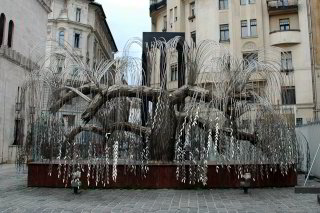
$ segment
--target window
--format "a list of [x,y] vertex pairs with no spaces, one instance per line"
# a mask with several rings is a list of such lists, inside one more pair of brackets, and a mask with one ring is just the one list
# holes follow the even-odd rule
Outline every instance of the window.
[[178,79],[178,64],[176,63],[174,64],[172,64],[171,67],[171,81],[177,81]]
[[175,7],[174,10],[174,21],[176,22],[178,19],[178,14],[177,7]]
[[167,16],[163,16],[163,30],[161,31],[166,32],[167,30]]
[[248,37],[248,33],[247,20],[242,20],[241,23],[241,37],[243,38]]
[[292,60],[292,52],[290,51],[288,52],[282,52],[281,55],[281,61],[282,71],[287,71],[285,72],[292,71],[293,71]]
[[14,24],[12,20],[11,19],[9,23],[8,36],[8,40],[7,44],[10,49],[12,47],[13,39]]
[[82,9],[78,8],[76,10],[76,21],[79,22],[80,22],[81,18],[81,10]]
[[13,145],[21,145],[22,143],[23,137],[22,133],[23,135],[23,120],[21,119],[15,119],[14,130],[14,141]]
[[62,72],[64,65],[65,61],[65,57],[61,56],[57,56],[57,74],[60,74]]
[[231,68],[231,60],[230,56],[226,56],[228,57],[225,57],[225,63],[226,61],[225,66],[225,68],[228,70],[232,69]]
[[67,105],[72,105],[72,99],[68,99],[65,103]]
[[285,86],[287,87],[282,87],[281,91],[282,95],[281,93],[282,99],[282,104],[285,105],[292,105],[296,104],[295,87],[293,86]]
[[59,46],[64,46],[64,31],[60,31],[59,34],[59,41],[58,39]]
[[219,0],[219,8],[220,10],[224,10],[228,9],[228,0]]
[[246,130],[250,129],[251,124],[250,126],[251,123],[249,119],[245,119],[239,122],[241,122],[240,128],[241,127],[243,129],[248,129]]
[[[96,59],[97,53],[97,43],[96,39],[94,39],[93,52],[94,55],[93,58]],[[94,67],[95,67],[95,66],[94,65]]]
[[240,5],[246,5],[247,4],[247,0],[240,0]]
[[[248,83],[245,87],[246,94],[247,93],[253,93],[258,95],[259,96],[264,96],[265,92],[265,88],[264,84],[258,81],[254,81],[255,80],[248,82]],[[258,100],[254,98],[250,98],[248,101],[250,102],[248,103],[257,103]]]
[[244,65],[245,67],[252,66],[256,66],[256,62],[258,61],[258,53],[254,52],[249,52],[251,53],[244,53],[243,55]]
[[229,41],[229,25],[227,24],[222,24],[224,25],[220,25],[220,41]]
[[257,3],[256,2],[256,0],[240,0],[240,5],[253,4]]
[[281,6],[289,6],[289,1],[287,0],[278,0],[278,5]]
[[5,26],[6,18],[4,14],[2,13],[0,16],[0,46],[2,46],[4,38],[4,34]]
[[71,127],[75,125],[75,115],[63,115],[63,119],[64,123],[67,127]]
[[74,67],[76,68],[73,68],[73,70],[71,74],[72,77],[76,77],[79,73],[79,71],[78,67]]
[[196,44],[196,31],[192,31],[194,32],[191,32],[191,38],[194,44]]
[[[256,19],[251,19],[250,22],[250,36],[253,37],[257,36],[257,23]],[[248,29],[247,20],[242,20],[241,23],[241,37],[244,38],[249,36],[248,31]]]
[[190,17],[195,17],[196,13],[195,15],[195,2],[191,2],[193,3],[190,3]]
[[286,19],[280,19],[279,22],[280,27],[280,31],[286,31],[290,30],[290,22],[288,18]]
[[256,19],[251,19],[250,22],[250,33],[251,37],[253,37],[257,36],[257,23]]
[[74,36],[74,48],[80,48],[80,34],[79,33],[75,33]]
[[170,23],[172,29],[173,17],[173,9],[170,9]]
[[303,118],[296,118],[296,126],[300,126],[303,125]]

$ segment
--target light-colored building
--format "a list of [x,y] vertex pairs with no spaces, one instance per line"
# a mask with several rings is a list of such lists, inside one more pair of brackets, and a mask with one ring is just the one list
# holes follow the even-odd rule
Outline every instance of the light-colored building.
[[320,13],[319,15],[320,7],[320,1],[316,0],[308,0],[308,5],[309,17],[310,41],[311,47],[310,45],[312,64],[313,78],[315,109],[315,120],[319,120],[320,118]]
[[[308,7],[307,0],[194,0],[150,0],[150,14],[152,21],[152,32],[185,32],[185,36],[188,43],[192,40],[197,43],[206,40],[212,40],[219,42],[230,50],[231,54],[238,58],[245,57],[258,51],[270,47],[278,47],[283,49],[283,54],[281,54],[282,70],[292,81],[282,88],[283,93],[289,96],[285,98],[279,98],[278,103],[287,109],[292,109],[295,113],[295,119],[297,124],[302,124],[314,119],[315,113],[315,103],[313,91],[311,61],[308,20]],[[172,78],[168,76],[168,85],[176,85],[176,78]]]
[[[84,64],[89,65],[90,69],[95,69],[96,65],[102,60],[114,59],[114,55],[118,50],[114,40],[113,36],[106,20],[106,15],[102,6],[93,0],[51,0],[50,6],[52,10],[48,17],[48,25],[47,38],[48,42],[47,49],[47,53],[51,58],[53,54],[59,53],[59,49],[65,47],[70,50],[81,58]],[[82,124],[81,115],[83,111],[86,103],[80,98],[75,98],[71,102],[64,105],[60,111],[59,111],[66,125],[73,127],[73,126]],[[51,66],[57,66],[56,70],[57,74],[65,72],[64,68],[70,71],[70,64],[65,59],[64,50],[61,54],[57,54],[57,58],[51,59]],[[73,74],[74,73],[69,73],[71,79]]]
[[20,0],[1,0],[0,13],[0,163],[10,162],[14,162],[16,158],[16,147],[21,141],[21,136],[25,133],[19,134],[18,130],[23,128],[29,121],[19,118],[20,106],[17,100],[17,96],[21,93],[21,86],[31,70],[36,64],[35,58],[45,54],[45,43],[47,31],[47,17],[50,10],[45,0],[30,0],[26,1]]
[[59,45],[63,46],[67,46],[73,49],[79,56],[83,58],[84,62],[88,64],[92,67],[96,62],[102,59],[114,59],[114,53],[118,51],[117,47],[107,22],[105,13],[102,6],[93,0],[51,0],[51,7],[52,11],[48,17],[48,29],[47,33],[48,45],[48,52],[52,52],[50,48],[54,48]]

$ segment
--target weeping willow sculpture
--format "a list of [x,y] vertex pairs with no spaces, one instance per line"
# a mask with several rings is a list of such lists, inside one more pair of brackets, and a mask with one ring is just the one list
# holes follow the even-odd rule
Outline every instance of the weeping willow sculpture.
[[[112,60],[103,60],[91,66],[73,52],[71,47],[57,48],[47,56],[39,68],[33,71],[23,88],[29,102],[37,110],[29,126],[26,146],[33,147],[24,155],[31,156],[34,161],[46,161],[59,164],[57,176],[66,182],[73,172],[83,170],[84,166],[88,166],[87,179],[94,178],[97,183],[108,184],[111,178],[116,181],[118,164],[128,165],[129,170],[141,169],[146,176],[148,172],[148,164],[156,162],[174,162],[177,166],[176,171],[177,179],[183,182],[206,184],[208,164],[215,164],[217,172],[223,166],[237,165],[238,178],[246,170],[254,170],[254,165],[261,164],[270,165],[265,171],[255,171],[267,176],[279,166],[283,175],[296,163],[297,149],[293,123],[286,115],[291,114],[292,110],[280,106],[279,100],[286,101],[281,88],[292,84],[291,75],[281,72],[280,49],[262,50],[244,59],[238,59],[230,54],[227,49],[212,41],[205,41],[196,46],[183,43],[183,62],[182,66],[185,71],[186,84],[179,88],[172,82],[167,80],[172,72],[170,64],[176,62],[177,56],[176,48],[179,41],[178,37],[169,41],[155,40],[147,49],[148,70],[142,70],[141,59],[129,57],[127,53],[132,44],[142,45],[139,39],[130,40],[125,48],[123,57]],[[149,85],[143,84],[143,75],[151,76]],[[162,73],[161,82],[155,73]],[[148,119],[143,122],[142,115],[147,115]],[[160,63],[159,57],[164,55],[164,60]]]

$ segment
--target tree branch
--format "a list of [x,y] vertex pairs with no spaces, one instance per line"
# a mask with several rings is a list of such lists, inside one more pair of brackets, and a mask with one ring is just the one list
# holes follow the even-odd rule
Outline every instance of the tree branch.
[[[86,110],[82,115],[82,119],[86,122],[89,122],[103,104],[111,99],[118,97],[133,97],[140,98],[144,97],[149,101],[156,100],[160,96],[161,92],[164,93],[160,88],[153,88],[145,86],[137,86],[119,85],[115,85],[103,90],[101,94],[97,94],[89,105]],[[184,86],[170,93],[169,94],[169,98],[170,104],[174,105],[183,102],[186,97],[194,97],[198,100],[204,100],[205,102],[209,102],[217,98],[208,90],[197,87],[188,86]]]
[[82,118],[85,122],[89,122],[92,118],[94,116],[104,103],[114,98],[121,97],[134,97],[139,98],[143,97],[150,101],[160,96],[161,92],[161,88],[153,88],[145,86],[137,86],[119,85],[115,85],[110,87],[103,90],[102,93],[97,94],[83,113]]
[[[252,145],[256,145],[257,143],[258,138],[257,137],[255,134],[238,131],[237,130],[232,133],[233,137],[237,139],[238,140],[242,140],[250,142]],[[209,125],[207,124],[210,123],[206,120],[200,117],[197,120],[197,126],[202,129],[204,129],[206,126],[213,131],[213,134],[215,134],[215,129]],[[231,131],[227,129],[220,129],[220,131],[223,131],[227,136],[231,137]],[[179,120],[184,119],[185,119],[185,113],[176,113]],[[190,119],[187,115],[187,122],[190,122]]]
[[[57,112],[61,108],[65,105],[64,104],[76,97],[79,96],[76,92],[72,91],[69,91],[68,93],[63,96],[52,105],[49,110],[53,113]],[[100,91],[99,90],[95,85],[91,84],[87,84],[78,88],[79,91],[86,95],[91,93],[94,92],[96,93]]]
[[66,136],[66,141],[73,141],[76,136],[80,133],[84,131],[87,131],[95,133],[100,135],[104,137],[107,133],[111,133],[117,130],[126,131],[131,132],[138,135],[142,135],[146,136],[151,134],[151,129],[147,127],[143,127],[135,124],[122,122],[123,123],[115,123],[109,127],[107,128],[103,128],[92,125],[86,126],[79,126],[71,130]]

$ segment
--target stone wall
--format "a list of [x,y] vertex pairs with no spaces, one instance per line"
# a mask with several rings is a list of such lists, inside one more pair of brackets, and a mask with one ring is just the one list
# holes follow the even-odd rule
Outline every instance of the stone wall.
[[20,53],[13,49],[9,48],[6,46],[1,46],[0,49],[0,57],[4,58],[8,60],[14,64],[21,67],[22,68],[30,71],[31,70],[37,67],[37,64],[30,59],[31,58],[26,57]]
[[309,148],[310,152],[310,167],[313,160],[314,159],[315,159],[313,167],[312,166],[311,174],[319,178],[320,178],[320,149],[318,152],[317,157],[316,154],[317,150],[320,143],[320,122],[317,122],[301,126],[297,128],[297,133],[298,137],[301,134],[304,136],[298,138],[301,143],[302,143],[303,147],[305,143],[308,143]]
[[36,69],[38,65],[29,58],[14,50],[3,45],[0,49],[0,116],[0,163],[6,162],[13,163],[16,158],[16,146],[12,145],[14,141],[14,124],[16,115],[15,108],[16,100],[18,92],[18,88],[23,86],[24,81],[32,69]]
[[13,41],[12,49],[16,50],[25,56],[28,57],[32,56],[33,58],[39,56],[43,56],[45,46],[46,42],[47,20],[48,12],[38,0],[30,0],[26,1],[22,0],[1,0],[0,13],[4,13],[6,17],[6,21],[4,35],[4,44],[7,44],[8,27],[10,19],[14,22]]
[[[21,87],[31,70],[37,67],[35,62],[44,57],[45,51],[47,28],[47,17],[50,10],[45,3],[49,1],[39,0],[1,0],[0,13],[4,14],[6,18],[5,24],[3,46],[0,47],[0,163],[9,162],[15,162],[16,147],[12,145],[14,141],[14,124],[16,115],[15,106],[19,87]],[[12,41],[12,45],[10,49],[6,46],[8,39],[8,25],[11,20],[13,21],[14,25]]]
[[29,68],[30,61],[22,56],[19,60],[15,60],[13,57],[7,58],[7,56],[0,55],[0,113],[0,163],[8,162],[11,163],[15,161],[15,147],[12,145],[14,141],[14,124],[16,115],[15,108],[16,100],[18,92],[18,88],[23,84],[30,71],[25,68]]

